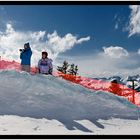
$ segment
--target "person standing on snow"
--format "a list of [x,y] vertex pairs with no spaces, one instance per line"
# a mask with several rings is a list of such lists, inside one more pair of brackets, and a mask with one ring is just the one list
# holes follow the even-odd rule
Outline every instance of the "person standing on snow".
[[52,75],[53,70],[52,59],[50,59],[48,58],[48,54],[45,50],[43,53],[42,51],[42,58],[39,60],[38,65],[38,69],[39,73],[48,75],[48,74]]
[[119,84],[117,80],[115,79],[110,82],[109,91],[113,93],[121,96],[123,92],[122,89]]
[[32,53],[30,46],[30,44],[29,43],[25,43],[24,45],[24,49],[23,49],[18,50],[20,51],[21,67],[22,72],[23,71],[30,72],[31,59]]

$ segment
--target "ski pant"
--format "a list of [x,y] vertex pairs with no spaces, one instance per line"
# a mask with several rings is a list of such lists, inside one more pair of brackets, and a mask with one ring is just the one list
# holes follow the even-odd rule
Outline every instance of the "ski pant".
[[21,65],[21,70],[23,71],[30,72],[30,65]]

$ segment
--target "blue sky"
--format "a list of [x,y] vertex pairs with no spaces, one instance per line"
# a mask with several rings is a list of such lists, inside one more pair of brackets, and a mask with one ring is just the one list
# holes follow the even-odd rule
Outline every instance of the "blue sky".
[[[63,56],[71,58],[77,57],[92,56],[97,56],[103,53],[108,55],[103,47],[107,48],[112,47],[121,47],[120,52],[124,49],[130,54],[137,53],[140,47],[139,45],[140,43],[139,29],[138,28],[139,22],[136,21],[139,19],[135,18],[139,15],[139,7],[131,7],[128,5],[83,5],[79,6],[69,5],[60,6],[53,5],[31,6],[27,6],[22,5],[18,6],[14,6],[10,5],[11,6],[1,6],[1,12],[0,16],[1,20],[1,31],[5,30],[5,26],[7,23],[11,24],[15,31],[24,32],[24,33],[29,31],[33,32],[40,31],[46,31],[46,34],[52,34],[55,30],[58,36],[62,38],[69,33],[78,38],[83,38],[90,37],[90,39],[81,43],[75,43],[75,45],[64,51],[60,52],[59,56]],[[44,36],[42,41],[46,39],[47,37]],[[135,11],[136,8],[138,9],[136,13]],[[132,59],[136,58],[136,56]],[[121,59],[127,59],[126,58]],[[117,61],[119,60],[114,60]]]
[[[118,16],[122,20],[119,26],[124,27],[127,22],[128,18],[130,14],[130,10],[127,5],[117,6],[108,5],[110,6],[98,5],[94,5],[96,6],[5,6],[4,8],[6,12],[5,17],[8,20],[15,21],[14,26],[15,26],[17,30],[34,30],[32,31],[41,30],[45,30],[49,32],[54,32],[52,31],[57,30],[59,34],[63,36],[65,34],[70,32],[71,33],[80,36],[86,36],[90,35],[92,39],[88,42],[81,45],[84,47],[79,46],[72,49],[71,51],[73,54],[76,50],[76,53],[83,53],[83,51],[90,51],[90,50],[94,51],[94,49],[101,49],[103,45],[104,46],[108,46],[112,44],[121,45],[131,50],[135,50],[138,49],[140,41],[138,36],[132,39],[128,39],[128,34],[127,32],[123,32],[121,31],[122,29],[115,30],[115,25],[117,21],[114,16]],[[134,46],[136,47],[132,47],[132,45]],[[87,50],[87,46],[88,46],[88,50]]]

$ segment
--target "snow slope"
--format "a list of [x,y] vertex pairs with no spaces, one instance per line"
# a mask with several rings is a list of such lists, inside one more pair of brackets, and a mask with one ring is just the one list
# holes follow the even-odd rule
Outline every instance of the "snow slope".
[[[76,83],[85,87],[92,90],[101,90],[103,91],[112,93],[120,96],[124,96],[126,99],[135,104],[138,106],[140,106],[140,96],[139,92],[136,92],[140,89],[139,82],[137,82],[136,89],[138,90],[132,90],[132,86],[129,84],[128,84],[129,82],[127,81],[130,76],[124,79],[118,76],[115,76],[107,78],[90,78],[79,76],[75,76],[77,77],[68,74],[64,74],[59,72],[56,70],[54,70],[53,75],[60,77],[61,77],[66,80],[71,82]],[[0,60],[0,69],[3,70],[12,70],[21,71],[20,64],[18,62],[14,61],[4,60]],[[35,67],[31,67],[31,72],[32,74],[36,74],[37,73],[37,69]],[[118,84],[112,84],[111,80],[117,80],[118,82]],[[137,77],[139,80],[139,76],[134,77],[135,78]]]
[[[33,131],[28,131],[31,133],[37,133],[38,128],[42,130],[40,133],[54,134],[58,134],[85,133],[94,133],[94,128],[97,129],[106,130],[105,122],[117,118],[121,121],[123,120],[132,121],[138,121],[139,115],[139,108],[134,105],[122,97],[117,96],[112,94],[100,91],[92,91],[85,88],[79,85],[71,83],[62,79],[51,76],[39,75],[32,75],[25,72],[17,72],[13,70],[5,71],[0,71],[0,115],[0,125],[1,123],[0,133],[9,133],[16,134],[18,131],[10,131],[15,129],[12,127],[9,128],[9,125],[3,121],[9,118],[17,121],[22,120],[20,125],[26,123],[26,119],[34,124],[36,121],[42,122],[43,124],[47,121],[54,125],[49,128],[42,125],[40,127],[34,127]],[[25,132],[22,125],[19,127],[23,129],[17,134],[21,134]],[[91,129],[91,124],[97,126]],[[82,121],[89,121],[85,123],[82,125]],[[17,122],[15,127],[19,125]],[[28,124],[24,126],[28,128]],[[56,124],[56,129],[53,128]],[[105,134],[109,131],[104,131]],[[45,127],[47,129],[45,132]],[[98,133],[99,131],[95,132]]]

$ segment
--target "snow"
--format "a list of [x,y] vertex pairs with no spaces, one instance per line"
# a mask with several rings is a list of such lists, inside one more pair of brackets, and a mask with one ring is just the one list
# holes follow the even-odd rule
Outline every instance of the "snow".
[[13,70],[8,70],[2,71],[1,69],[0,74],[0,134],[114,134],[123,134],[138,133],[140,129],[139,120],[139,108],[122,97],[117,96],[106,92],[89,90],[79,85],[69,82],[57,77],[36,74],[36,75],[29,74],[25,72],[17,72]]
[[[87,134],[84,132],[80,132],[79,130],[75,130],[71,131],[65,128],[63,124],[56,120],[51,120],[51,121],[44,118],[42,119],[37,119],[26,117],[22,117],[9,115],[5,115],[0,117],[0,126],[1,124],[0,131],[1,132],[0,134],[27,134],[25,135],[31,134],[35,134],[33,135],[40,134],[55,134],[75,134],[79,133]],[[8,127],[11,126],[13,127]]]
[[48,135],[46,134],[52,135],[56,134],[61,135],[71,135],[69,134],[76,135],[92,135],[90,134],[100,135],[104,134],[105,135],[115,135],[113,134],[120,135],[132,135],[136,134],[139,135],[140,127],[140,121],[138,120],[127,120],[117,119],[113,118],[108,120],[99,120],[99,124],[100,123],[106,127],[103,129],[98,127],[88,120],[76,121],[76,122],[85,127],[89,126],[87,127],[92,131],[90,132],[85,132],[77,129],[73,130],[68,130],[63,124],[56,120],[47,120],[46,118],[38,119],[31,118],[27,117],[23,117],[8,115],[3,115],[5,116],[0,116],[0,134],[6,135],[10,135],[14,134],[16,135],[20,134],[25,135],[31,135],[29,134],[35,135],[39,134],[40,135]]

